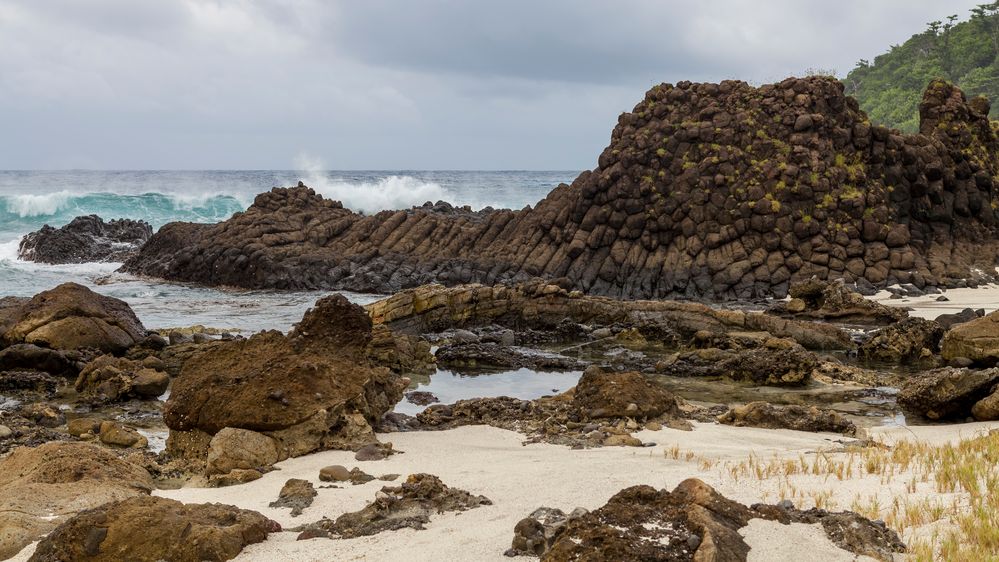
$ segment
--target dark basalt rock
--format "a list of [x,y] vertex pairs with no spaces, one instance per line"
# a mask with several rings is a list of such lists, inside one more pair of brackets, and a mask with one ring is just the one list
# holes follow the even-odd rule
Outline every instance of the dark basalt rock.
[[980,402],[992,395],[996,386],[999,382],[999,369],[995,368],[986,370],[958,369],[948,367],[934,370],[912,377],[904,383],[898,395],[898,404],[904,408],[932,420],[965,419],[971,416],[973,408]]
[[997,247],[997,138],[988,118],[953,85],[937,80],[930,84],[922,101],[920,134],[909,135],[872,125],[838,80],[813,76],[755,87],[743,82],[661,84],[650,89],[632,112],[621,114],[596,169],[582,173],[569,185],[560,185],[533,208],[473,212],[441,206],[382,212],[369,216],[351,212],[302,185],[261,194],[247,210],[218,225],[167,224],[124,267],[124,271],[212,285],[291,289],[343,289],[388,292],[431,282],[446,284],[516,282],[533,277],[561,280],[565,287],[593,294],[637,298],[672,296],[743,298],[786,295],[790,284],[812,278],[873,285],[954,286],[992,279]]
[[935,322],[919,318],[907,318],[899,322],[878,330],[865,342],[859,346],[858,353],[862,358],[872,361],[896,363],[926,358],[939,351],[939,345],[945,329]]
[[122,262],[136,254],[140,248],[153,234],[152,227],[146,222],[127,219],[117,219],[106,222],[96,215],[75,217],[70,223],[58,229],[45,225],[38,231],[25,235],[19,246],[18,255],[21,260],[53,264],[65,264],[95,262]]
[[580,360],[558,355],[534,352],[530,353],[513,348],[492,343],[460,343],[443,346],[436,351],[437,364],[444,368],[471,369],[510,369],[525,368],[542,371],[558,371],[581,370],[587,366]]

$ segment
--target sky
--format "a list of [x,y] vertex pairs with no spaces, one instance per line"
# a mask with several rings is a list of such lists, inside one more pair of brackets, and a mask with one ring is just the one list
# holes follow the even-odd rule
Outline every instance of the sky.
[[859,59],[871,59],[953,12],[966,19],[969,8],[984,0],[698,0],[495,0],[0,0],[0,169],[290,169],[315,161],[330,169],[504,169],[579,170],[593,168],[619,114],[636,106],[648,88],[660,82],[742,80],[763,84],[818,68],[844,76]]

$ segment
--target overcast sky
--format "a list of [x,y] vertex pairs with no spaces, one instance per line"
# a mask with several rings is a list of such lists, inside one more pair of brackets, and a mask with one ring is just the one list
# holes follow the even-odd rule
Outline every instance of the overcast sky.
[[703,0],[687,2],[664,0],[0,0],[0,169],[96,168],[101,169],[289,169],[305,155],[332,169],[592,169],[620,112],[632,109],[652,84],[684,80],[707,81],[736,78],[756,83],[774,81],[815,67],[845,73],[861,58],[870,59],[925,28],[925,22],[958,12],[964,20],[970,7],[984,0]]

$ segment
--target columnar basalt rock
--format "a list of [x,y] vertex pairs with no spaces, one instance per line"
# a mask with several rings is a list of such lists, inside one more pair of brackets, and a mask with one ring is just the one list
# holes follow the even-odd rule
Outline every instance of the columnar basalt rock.
[[720,298],[785,296],[790,283],[814,277],[875,284],[913,283],[916,287],[971,284],[991,278],[997,249],[997,138],[981,100],[969,104],[960,90],[943,81],[931,82],[920,107],[921,132],[910,136],[872,124],[839,82],[819,76],[753,87],[743,82],[658,84],[632,111],[621,115],[596,169],[582,173],[569,185],[561,184],[533,208],[473,212],[439,205],[360,216],[302,186],[262,193],[249,209],[218,225],[168,224],[124,267],[126,271],[213,285],[295,289],[344,289],[389,292],[426,283],[498,283],[537,277],[565,280],[568,286],[592,294],[638,298],[678,295]]
[[70,223],[58,229],[47,225],[25,236],[19,245],[18,255],[21,260],[53,264],[61,264],[95,262],[120,262],[134,255],[139,249],[152,235],[152,227],[146,222],[127,219],[118,219],[106,221],[95,215],[75,217]]

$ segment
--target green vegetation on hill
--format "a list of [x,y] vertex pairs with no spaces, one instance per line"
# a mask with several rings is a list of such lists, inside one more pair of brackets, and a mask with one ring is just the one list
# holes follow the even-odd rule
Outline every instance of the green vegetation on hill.
[[[980,5],[971,10],[971,20],[960,22],[957,14],[948,17],[946,22],[936,21],[928,23],[927,30],[913,36],[902,45],[892,45],[888,52],[875,58],[873,63],[862,59],[844,80],[847,93],[857,98],[862,108],[874,122],[912,132],[919,128],[918,107],[923,91],[932,79],[943,78],[955,83],[970,96],[983,95],[991,101],[999,101],[999,1]],[[997,117],[996,102],[992,114]]]

